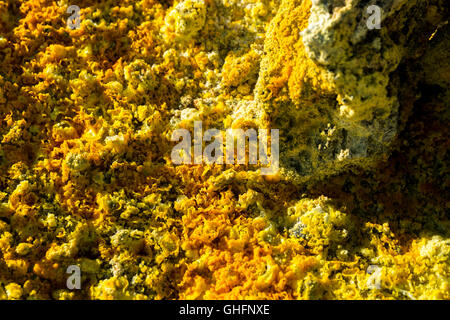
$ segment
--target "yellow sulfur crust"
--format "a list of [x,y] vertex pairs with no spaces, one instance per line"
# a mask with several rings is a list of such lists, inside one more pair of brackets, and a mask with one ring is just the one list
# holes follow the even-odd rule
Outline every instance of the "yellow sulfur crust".
[[[163,0],[79,1],[81,28],[72,30],[67,27],[69,1],[29,0],[0,1],[0,299],[450,299],[450,271],[448,133],[448,36],[444,25],[422,32],[427,38],[416,57],[411,54],[401,69],[403,79],[394,72],[409,49],[400,44],[373,58],[374,63],[391,61],[373,76],[380,88],[364,87],[366,78],[349,80],[347,73],[335,78],[330,69],[311,58],[301,34],[310,24],[312,3],[308,0]],[[297,173],[308,172],[303,180],[289,170],[263,177],[256,165],[174,165],[170,159],[172,131],[181,128],[192,130],[194,121],[201,121],[206,128],[280,128],[281,159],[307,157],[294,163]],[[322,152],[336,141],[339,128],[359,138],[381,139],[380,131],[363,126],[377,117],[384,119],[394,112],[394,98],[387,93],[394,90],[405,113],[394,143],[382,141],[375,157],[355,157],[354,162],[342,162],[354,151],[343,148],[331,156]],[[82,283],[81,290],[71,290],[66,286],[68,266],[80,266]],[[429,23],[443,19],[441,8],[425,2]],[[342,102],[355,92],[372,97],[369,102],[356,96],[353,105]],[[431,70],[440,59],[441,65],[438,75]],[[355,64],[355,74],[365,75],[363,68]],[[322,162],[337,161],[322,169]],[[346,69],[356,62],[347,60]]]

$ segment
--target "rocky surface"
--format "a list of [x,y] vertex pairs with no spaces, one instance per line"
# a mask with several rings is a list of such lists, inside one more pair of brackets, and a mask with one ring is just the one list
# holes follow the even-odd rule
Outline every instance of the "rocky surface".
[[395,81],[395,74],[402,63],[406,64],[422,55],[431,33],[449,18],[444,13],[445,2],[441,1],[384,1],[380,8],[380,28],[369,28],[371,16],[367,10],[377,1],[312,1],[311,7],[305,1],[285,1],[270,25],[265,44],[266,55],[262,60],[255,100],[266,112],[273,127],[282,127],[285,131],[281,159],[282,164],[289,174],[309,177],[322,174],[335,174],[349,165],[361,168],[374,167],[377,162],[389,155],[401,124],[409,115],[400,106],[397,92],[411,83]]
[[[450,222],[449,218],[450,158],[449,30],[447,1],[431,0],[416,1],[202,0],[167,0],[80,1],[80,29],[67,28],[67,0],[0,1],[0,299],[450,299]],[[280,174],[262,175],[258,164],[176,165],[169,158],[174,144],[170,139],[174,129],[192,130],[195,121],[202,121],[203,129],[260,128],[280,129]],[[379,29],[367,30],[367,6],[379,4],[384,12]],[[81,269],[80,290],[75,290],[66,284],[74,265]]]

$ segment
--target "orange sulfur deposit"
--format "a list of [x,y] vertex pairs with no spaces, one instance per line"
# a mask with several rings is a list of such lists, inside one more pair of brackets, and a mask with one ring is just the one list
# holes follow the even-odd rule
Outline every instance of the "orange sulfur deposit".
[[[314,32],[329,32],[312,28],[316,16],[328,14],[334,19],[358,19],[349,1],[327,14],[322,1],[294,0],[187,0],[98,1],[0,0],[0,299],[450,299],[449,145],[450,85],[448,4],[441,0],[397,2],[401,4],[391,10],[394,23],[382,25],[379,37],[367,35],[356,56],[347,38],[357,27],[351,24],[333,25],[336,42],[318,43]],[[192,130],[194,121],[201,121],[206,128],[279,128],[281,172],[269,176],[261,175],[258,166],[222,164],[174,165],[170,156],[175,143],[170,138],[176,128]],[[66,8],[74,3],[80,8],[80,28],[68,29]],[[81,270],[81,289],[67,287],[69,265]],[[419,32],[402,33],[406,25]]]

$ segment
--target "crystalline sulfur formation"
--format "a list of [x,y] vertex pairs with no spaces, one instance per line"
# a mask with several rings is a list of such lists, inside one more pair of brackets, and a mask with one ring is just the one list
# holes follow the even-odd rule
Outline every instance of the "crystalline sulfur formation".
[[437,1],[384,1],[380,8],[380,29],[369,29],[368,10],[376,1],[324,1],[313,1],[311,6],[308,1],[284,1],[270,25],[265,43],[266,56],[262,59],[255,99],[266,111],[275,127],[286,127],[282,158],[286,168],[302,176],[339,173],[347,164],[365,168],[373,166],[389,152],[396,136],[405,111],[400,109],[396,73],[400,63],[418,55],[428,34],[422,31],[435,27],[445,21],[444,16],[433,16],[434,20],[430,21],[429,12],[444,4]]
[[[448,22],[448,3],[444,0],[313,0],[202,0],[80,1],[80,29],[67,28],[69,1],[31,0],[0,1],[0,299],[450,299],[449,144],[450,28]],[[174,143],[170,138],[175,129],[193,130],[195,121],[201,121],[204,129],[280,129],[280,173],[263,176],[258,165],[222,164],[175,165],[170,157]],[[71,265],[81,268],[80,290],[69,286]],[[374,4],[380,8],[380,29],[368,26]]]

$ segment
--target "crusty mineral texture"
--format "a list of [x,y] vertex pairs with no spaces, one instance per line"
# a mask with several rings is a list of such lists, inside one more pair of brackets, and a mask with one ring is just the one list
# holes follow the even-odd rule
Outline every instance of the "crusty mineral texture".
[[[258,107],[263,108],[273,127],[282,129],[281,162],[286,176],[305,177],[340,173],[345,167],[370,168],[389,155],[393,143],[398,133],[401,120],[400,102],[397,96],[399,87],[408,86],[408,82],[397,82],[391,81],[400,65],[417,58],[422,54],[430,33],[445,22],[444,9],[445,1],[434,0],[428,1],[388,0],[383,2],[352,0],[343,1],[318,0],[314,1],[284,0],[270,24],[264,47],[266,54],[262,60],[255,96]],[[378,3],[380,11],[379,26],[374,27],[371,7]]]
[[[0,0],[0,299],[450,299],[450,33],[448,0],[313,1],[309,0]],[[176,164],[170,156],[176,142],[169,139],[177,128],[191,131],[200,122],[205,129],[279,129],[281,172],[262,176],[260,164]],[[67,7],[77,4],[80,9],[80,28],[67,27]],[[78,266],[80,273],[80,289],[74,289],[73,275]],[[375,4],[381,9],[380,30],[372,26],[377,23]]]

